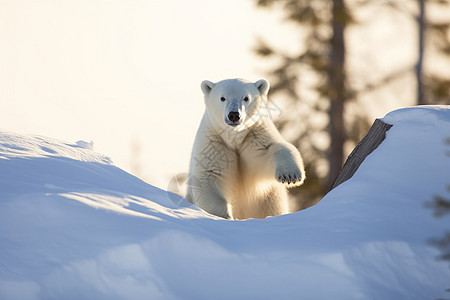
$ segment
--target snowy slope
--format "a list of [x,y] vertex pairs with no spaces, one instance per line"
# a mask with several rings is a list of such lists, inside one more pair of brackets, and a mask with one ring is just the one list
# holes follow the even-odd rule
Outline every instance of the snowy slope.
[[450,218],[436,218],[424,204],[436,195],[449,196],[446,188],[450,183],[450,146],[444,142],[450,135],[450,107],[422,107],[405,109],[390,113],[382,120],[393,125],[384,142],[364,162],[354,177],[331,192],[317,205],[301,212],[262,220],[228,221],[211,216],[168,193],[147,184],[114,166],[108,158],[82,147],[87,143],[69,144],[47,138],[0,132],[0,299],[291,299],[433,299],[450,296],[445,290],[450,287],[450,271],[448,263],[436,259],[440,252],[428,242],[430,238],[442,236],[445,230],[450,230]]

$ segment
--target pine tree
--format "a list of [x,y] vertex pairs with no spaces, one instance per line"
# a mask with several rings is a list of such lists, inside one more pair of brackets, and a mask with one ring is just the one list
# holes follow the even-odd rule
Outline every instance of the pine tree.
[[[367,120],[363,110],[357,107],[359,96],[383,87],[408,73],[415,72],[417,84],[417,100],[411,99],[411,104],[450,104],[450,73],[435,73],[430,67],[429,57],[438,54],[442,57],[450,56],[450,13],[448,20],[431,20],[427,13],[431,5],[449,7],[450,0],[411,0],[407,2],[392,0],[379,1],[361,0],[348,1],[340,0],[254,0],[259,7],[281,9],[285,14],[285,18],[298,27],[300,41],[295,37],[294,41],[302,45],[301,50],[293,54],[269,45],[265,40],[260,40],[255,50],[257,55],[278,63],[268,74],[272,84],[271,97],[288,101],[284,106],[293,108],[284,113],[277,123],[281,131],[292,142],[297,145],[304,156],[307,175],[307,180],[303,186],[293,191],[296,198],[318,200],[326,193],[339,172],[346,154],[344,149],[345,143],[356,144],[366,133],[372,120]],[[358,22],[352,17],[352,11],[363,8],[381,7],[393,8],[402,13],[409,13],[417,22],[418,41],[417,50],[417,62],[415,66],[407,66],[391,73],[376,82],[365,82],[360,89],[355,89],[348,80],[347,60],[348,56],[345,31],[350,26],[358,26]],[[411,4],[417,4],[417,11],[411,11]],[[300,208],[309,206],[311,202],[300,204]]]
[[[288,20],[299,26],[299,32],[303,33],[303,44],[307,46],[300,53],[292,55],[276,50],[263,41],[259,41],[256,51],[259,56],[276,59],[280,62],[278,66],[270,72],[272,85],[271,94],[284,94],[289,101],[288,105],[295,107],[296,115],[289,115],[288,111],[283,118],[277,124],[281,131],[295,131],[292,141],[298,145],[305,158],[306,170],[308,179],[303,187],[294,192],[311,201],[307,203],[301,204],[301,208],[309,205],[326,193],[341,169],[344,159],[344,144],[348,138],[347,125],[344,117],[346,101],[349,97],[348,85],[346,81],[345,60],[346,55],[345,32],[346,26],[352,22],[352,18],[346,7],[344,0],[287,0],[283,1],[269,0],[257,0],[257,6],[266,7],[282,6]],[[301,119],[304,127],[292,130],[292,120]],[[302,90],[307,89],[312,93],[313,97],[303,97]],[[308,87],[311,83],[309,78],[314,78],[313,87]],[[357,129],[359,124],[355,122],[351,127]],[[351,133],[359,132],[355,130]]]
[[450,73],[446,76],[439,74],[432,70],[426,68],[427,64],[427,59],[433,56],[440,56],[442,61],[445,56],[450,56],[450,14],[445,20],[432,20],[427,12],[431,9],[447,8],[449,11],[450,1],[446,0],[416,0],[418,5],[418,13],[415,17],[417,22],[418,32],[418,57],[415,70],[417,87],[417,105],[430,104],[450,104]]

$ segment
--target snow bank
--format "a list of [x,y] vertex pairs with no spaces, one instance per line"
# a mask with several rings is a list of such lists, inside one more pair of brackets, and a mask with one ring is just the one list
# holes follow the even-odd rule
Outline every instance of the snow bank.
[[450,146],[444,142],[450,135],[450,107],[421,107],[394,111],[382,120],[394,125],[379,148],[369,155],[353,177],[328,194],[318,205],[298,213],[261,220],[229,221],[212,216],[164,191],[149,185],[114,166],[109,159],[86,148],[42,137],[0,133],[0,299],[226,299],[230,298],[301,299],[433,299],[447,296],[445,290],[450,287],[450,271],[448,263],[435,259],[439,252],[428,241],[450,229],[449,218],[433,218],[432,211],[423,205],[437,194],[449,198],[446,188],[450,183],[450,158],[447,154]]

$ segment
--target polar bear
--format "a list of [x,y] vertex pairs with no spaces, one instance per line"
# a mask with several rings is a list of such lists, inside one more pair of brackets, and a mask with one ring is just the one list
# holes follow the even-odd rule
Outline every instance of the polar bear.
[[299,152],[294,146],[283,139],[273,123],[268,112],[268,100],[269,82],[263,79],[254,83],[241,79],[229,79],[215,83],[206,80],[201,83],[206,108],[195,139],[191,158],[187,192],[186,196],[187,200],[210,213],[228,219],[262,218],[289,213],[288,200],[286,187],[300,186],[305,178],[303,161]]

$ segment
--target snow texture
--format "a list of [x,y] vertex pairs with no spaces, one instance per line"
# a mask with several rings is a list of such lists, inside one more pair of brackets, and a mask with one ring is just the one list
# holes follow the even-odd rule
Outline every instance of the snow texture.
[[450,288],[450,270],[447,262],[437,260],[440,251],[428,242],[432,238],[441,237],[450,227],[449,217],[436,218],[425,203],[437,195],[448,198],[450,181],[450,108],[446,106],[402,109],[388,114],[382,121],[395,125],[388,131],[386,139],[363,163],[353,177],[329,193],[319,204],[304,211],[263,220],[229,221],[212,216],[189,204],[175,195],[151,186],[118,168],[106,157],[77,144],[70,144],[48,138],[0,132],[0,299],[304,299],[432,299],[448,297],[446,289]]

